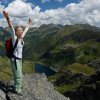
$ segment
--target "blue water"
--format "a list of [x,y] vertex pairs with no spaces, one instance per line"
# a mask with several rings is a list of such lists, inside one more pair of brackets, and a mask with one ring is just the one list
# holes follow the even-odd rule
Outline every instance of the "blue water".
[[35,64],[35,71],[38,73],[45,73],[47,76],[51,76],[55,74],[56,72],[47,67],[43,66],[39,64]]

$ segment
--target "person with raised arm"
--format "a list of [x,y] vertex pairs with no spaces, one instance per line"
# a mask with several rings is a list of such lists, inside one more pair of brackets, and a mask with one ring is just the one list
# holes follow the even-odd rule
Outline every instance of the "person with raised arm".
[[14,78],[14,89],[15,93],[21,96],[22,94],[22,88],[21,90],[22,86],[22,56],[24,43],[23,39],[31,25],[32,25],[32,21],[29,17],[29,21],[28,24],[23,31],[23,28],[20,26],[15,26],[15,29],[11,22],[9,16],[8,12],[4,11],[3,10],[3,14],[6,19],[8,24],[12,31],[11,33],[12,43],[13,47],[15,47],[16,44],[16,48],[14,48],[13,54],[13,55],[10,59],[12,67],[12,70]]

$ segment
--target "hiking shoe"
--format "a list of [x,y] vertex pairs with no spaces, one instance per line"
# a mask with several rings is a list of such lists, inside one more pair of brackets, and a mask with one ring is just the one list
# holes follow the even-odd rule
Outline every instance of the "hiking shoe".
[[9,86],[6,91],[8,92],[12,92],[12,94],[15,90],[15,87],[13,86]]

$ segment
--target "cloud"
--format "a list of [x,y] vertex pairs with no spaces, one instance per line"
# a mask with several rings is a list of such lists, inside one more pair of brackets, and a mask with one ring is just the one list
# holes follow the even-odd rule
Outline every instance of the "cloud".
[[[100,5],[99,7],[100,3],[100,0],[96,0],[98,1],[96,3],[95,0],[82,0],[80,3],[76,4],[77,3],[72,3],[68,5],[67,5],[63,8],[62,8],[47,10],[44,12],[40,12],[40,9],[38,12],[38,14],[34,14],[34,17],[36,21],[36,24],[37,26],[43,24],[50,24],[48,23],[60,24],[64,25],[69,24],[84,23],[82,24],[86,23],[100,27]],[[39,9],[41,8],[37,8]]]
[[18,23],[22,20],[23,20],[29,16],[30,14],[31,11],[32,13],[32,8],[33,4],[29,3],[25,3],[25,0],[24,1],[22,0],[16,0],[11,3],[9,3],[8,7],[4,9],[9,13],[9,14],[11,18],[14,22],[14,23]]
[[[28,19],[30,16],[33,22],[33,26],[36,27],[37,27],[43,24],[50,24],[50,23],[66,25],[67,24],[79,24],[77,23],[82,24],[87,23],[91,25],[95,25],[99,27],[100,27],[100,0],[94,1],[96,0],[83,0],[79,3],[78,4],[74,3],[71,3],[62,8],[46,10],[43,12],[42,12],[40,7],[38,6],[34,6],[34,8],[31,7],[33,6],[29,3],[24,2],[21,0],[17,0],[13,1],[13,2],[9,4],[7,8],[4,9],[9,12],[10,17],[13,23],[16,24],[26,25],[28,21]],[[2,20],[2,22],[0,22],[0,25],[4,25],[1,23],[6,23],[6,22]]]
[[29,15],[29,14],[32,10],[31,6],[33,6],[29,3],[26,3],[21,0],[17,0],[13,1],[13,2],[9,4],[7,8],[4,9],[10,13],[8,14],[11,14],[13,16],[18,16],[16,17],[20,16],[18,17],[22,16]]

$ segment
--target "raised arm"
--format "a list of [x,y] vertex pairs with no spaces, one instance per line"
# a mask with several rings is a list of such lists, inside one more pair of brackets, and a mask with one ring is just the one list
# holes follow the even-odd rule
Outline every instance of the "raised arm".
[[11,29],[12,23],[10,21],[10,19],[8,13],[9,12],[3,11],[3,14],[6,19],[9,26]]
[[9,17],[8,12],[4,11],[3,10],[3,14],[5,18],[6,19],[8,24],[12,31],[11,34],[12,39],[13,43],[13,46],[15,42],[17,37],[16,38],[15,31],[15,30],[11,22]]
[[6,19],[9,26],[12,30],[15,36],[15,31],[13,26],[11,22],[9,17],[8,12],[4,11],[3,10],[3,14],[5,18]]
[[29,21],[27,26],[26,26],[24,31],[22,37],[23,38],[32,24],[32,21],[29,17]]

